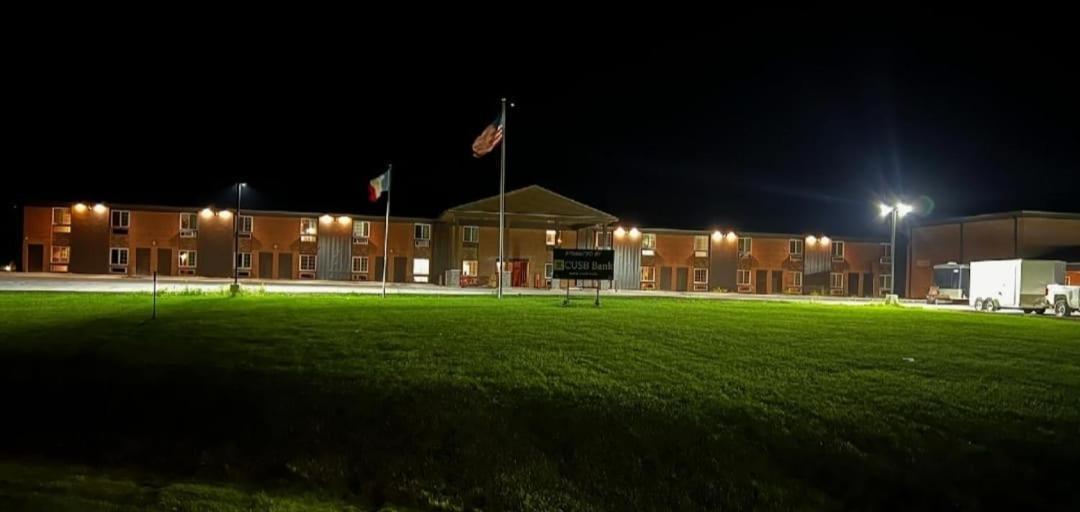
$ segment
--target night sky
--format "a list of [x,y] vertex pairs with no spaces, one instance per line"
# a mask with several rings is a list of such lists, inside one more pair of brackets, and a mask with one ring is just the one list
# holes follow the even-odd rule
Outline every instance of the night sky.
[[250,184],[245,205],[257,208],[382,214],[381,206],[366,203],[366,182],[394,162],[394,215],[434,216],[447,207],[498,193],[498,157],[473,160],[469,144],[496,115],[500,95],[515,100],[508,127],[508,189],[537,183],[623,218],[627,225],[884,236],[888,227],[874,215],[877,199],[898,195],[914,202],[932,217],[1025,209],[1080,212],[1077,149],[1080,106],[1074,31],[1052,20],[983,22],[968,17],[923,13],[858,20],[791,11],[728,15],[702,29],[673,24],[619,28],[582,22],[565,26],[539,20],[535,29],[514,17],[501,44],[492,26],[468,28],[447,23],[388,27],[372,22],[300,29],[281,24],[154,27],[45,34],[23,43],[9,70],[8,156],[1,198],[7,206],[0,260],[15,259],[18,249],[16,206],[34,200],[95,201],[199,206],[232,204],[230,184],[242,179]]

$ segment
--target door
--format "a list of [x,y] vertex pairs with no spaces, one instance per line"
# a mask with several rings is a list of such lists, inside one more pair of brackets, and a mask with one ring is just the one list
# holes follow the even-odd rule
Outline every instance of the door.
[[383,272],[384,260],[382,256],[378,256],[375,261],[374,274],[374,279],[382,282],[383,276]]
[[42,272],[44,267],[44,246],[41,244],[30,244],[28,247],[28,260],[26,263],[26,270],[29,272]]
[[672,290],[672,267],[660,267],[660,289],[669,291]]
[[403,283],[406,282],[406,274],[408,259],[407,257],[397,256],[399,257],[394,257],[392,268],[393,274],[393,282]]
[[860,273],[849,273],[848,278],[848,288],[847,292],[849,296],[855,296],[859,295]]
[[273,253],[264,251],[259,253],[258,265],[259,265],[258,277],[262,279],[272,279],[273,273]]
[[172,274],[171,270],[172,266],[172,250],[169,248],[157,248],[157,274],[167,276]]
[[293,262],[293,254],[290,252],[283,252],[278,254],[277,279],[292,279]]
[[136,275],[151,275],[151,248],[136,248],[135,259],[135,271]]
[[768,282],[768,271],[764,270],[757,270],[755,274],[755,293],[760,294],[767,294],[768,292],[767,288]]
[[528,260],[509,260],[511,273],[511,287],[525,287],[528,283]]
[[771,274],[771,293],[776,294],[782,293],[782,278],[783,274],[782,271],[772,270],[770,276]]
[[688,275],[689,269],[686,267],[678,267],[676,270],[676,291],[688,291]]
[[351,253],[352,237],[345,235],[318,235],[318,245],[316,275],[317,279],[324,280],[351,280]]
[[864,273],[862,281],[862,289],[863,291],[862,296],[867,297],[874,297],[873,288],[873,279],[872,274],[868,273]]

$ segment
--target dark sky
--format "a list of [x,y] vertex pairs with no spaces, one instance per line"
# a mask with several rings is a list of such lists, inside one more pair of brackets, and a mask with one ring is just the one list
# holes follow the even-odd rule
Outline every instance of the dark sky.
[[555,21],[508,15],[502,42],[493,25],[474,27],[439,21],[386,26],[374,21],[212,23],[42,31],[19,42],[6,79],[10,111],[2,198],[8,206],[3,259],[11,259],[18,242],[12,206],[31,200],[98,201],[198,205],[230,203],[229,185],[239,179],[249,182],[251,207],[339,212],[382,213],[366,201],[366,182],[391,161],[395,164],[394,214],[432,216],[449,206],[498,193],[498,159],[472,159],[470,142],[496,114],[500,95],[509,95],[517,104],[509,119],[508,189],[537,183],[624,218],[628,225],[879,235],[888,230],[873,214],[876,200],[896,194],[918,203],[931,217],[1021,209],[1079,211],[1080,179],[1076,156],[1080,108],[1074,30],[1053,18],[991,21],[927,11],[860,18],[796,11],[719,15],[708,24],[665,19],[655,25]]

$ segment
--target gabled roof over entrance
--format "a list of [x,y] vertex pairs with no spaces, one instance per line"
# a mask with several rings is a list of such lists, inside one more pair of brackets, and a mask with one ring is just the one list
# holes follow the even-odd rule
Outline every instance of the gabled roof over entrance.
[[[618,221],[617,217],[574,200],[537,185],[533,185],[506,192],[506,216],[520,222],[555,224],[571,227],[577,227],[601,224],[610,224]],[[499,195],[490,197],[447,209],[439,218],[446,221],[470,219],[497,219],[499,211]]]

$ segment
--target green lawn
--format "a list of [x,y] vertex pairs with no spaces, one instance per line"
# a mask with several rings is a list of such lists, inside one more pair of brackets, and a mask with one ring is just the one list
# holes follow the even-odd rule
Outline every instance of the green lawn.
[[783,509],[1071,508],[1080,501],[1080,322],[1030,316],[941,312],[878,306],[853,307],[755,302],[660,299],[608,299],[599,310],[584,299],[565,309],[555,297],[518,298],[319,296],[163,296],[157,320],[149,321],[149,295],[0,293],[0,382],[5,396],[0,429],[0,508],[97,510],[324,510],[381,508],[514,510]]

